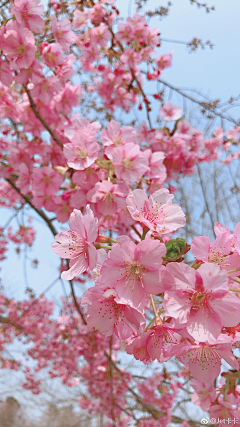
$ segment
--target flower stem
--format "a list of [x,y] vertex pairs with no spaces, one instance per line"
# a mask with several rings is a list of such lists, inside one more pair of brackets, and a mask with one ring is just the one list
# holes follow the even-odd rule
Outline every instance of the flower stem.
[[239,281],[235,279],[231,278],[231,281],[235,282],[239,284],[240,284],[240,281]]
[[151,325],[155,322],[155,318],[153,318],[144,330],[145,333],[149,328],[151,326],[153,326]]
[[154,300],[152,294],[150,294],[151,302],[153,309],[155,317],[155,318],[159,316],[158,315],[155,305]]
[[237,292],[240,293],[240,289],[229,288],[229,290],[233,292]]
[[228,274],[240,271],[240,268],[236,268],[238,269],[234,269],[226,272],[228,273]]
[[110,236],[108,239],[108,240],[113,243],[117,243],[117,241],[116,240],[111,238]]
[[94,246],[98,249],[102,248],[106,250],[108,250],[112,249],[112,247],[108,245],[104,245],[99,243],[95,243]]

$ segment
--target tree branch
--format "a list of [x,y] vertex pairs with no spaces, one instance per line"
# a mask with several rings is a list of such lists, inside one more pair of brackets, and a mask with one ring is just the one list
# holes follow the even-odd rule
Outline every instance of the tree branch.
[[33,210],[35,210],[38,214],[47,224],[51,231],[54,236],[58,233],[57,232],[56,228],[52,225],[51,221],[46,215],[42,209],[38,209],[35,207],[34,206],[29,198],[21,193],[20,189],[16,187],[16,186],[12,179],[8,178],[5,178],[5,179],[18,193],[25,201],[25,202],[29,204]]
[[[177,88],[171,84],[161,79],[156,80],[174,91],[178,93],[182,96],[199,105],[204,108],[204,109],[209,111],[215,115],[221,117],[221,118],[230,122],[231,122],[237,126],[239,125],[239,123],[231,117],[226,116],[220,112],[216,111],[215,109],[211,109],[211,108],[205,105],[200,101],[196,99],[191,96],[186,94],[181,90]],[[140,71],[145,75],[147,75],[147,72],[143,71]]]
[[35,103],[34,102],[29,90],[27,87],[28,86],[24,84],[22,85],[29,99],[30,105],[31,108],[36,117],[42,124],[45,128],[50,134],[54,140],[61,148],[63,148],[63,144],[55,133],[50,127],[46,121],[41,115],[38,110]]

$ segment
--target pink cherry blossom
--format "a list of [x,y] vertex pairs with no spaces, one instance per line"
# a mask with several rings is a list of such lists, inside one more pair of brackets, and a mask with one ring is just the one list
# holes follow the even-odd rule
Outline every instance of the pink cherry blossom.
[[62,49],[61,45],[58,43],[43,43],[41,46],[41,50],[43,59],[46,65],[47,65],[52,68],[52,67],[56,67],[60,65],[64,62],[64,58],[61,53]]
[[181,116],[181,108],[177,106],[173,106],[173,105],[169,100],[159,111],[160,115],[162,116],[165,121],[169,121],[178,120]]
[[37,82],[31,90],[31,94],[33,98],[37,98],[45,104],[49,103],[52,99],[55,94],[62,88],[60,82],[56,76],[49,76],[51,77],[43,78]]
[[87,24],[89,17],[90,13],[88,10],[82,11],[78,11],[80,10],[76,9],[73,14],[76,19],[73,22],[73,28],[78,29],[79,29]]
[[118,297],[114,289],[110,289],[105,286],[96,286],[91,288],[85,292],[81,301],[82,304],[88,304],[88,309],[87,322],[90,329],[94,328],[107,336],[111,336],[114,332],[120,340],[125,340],[128,338],[135,332],[143,329],[145,325],[145,317],[141,310],[129,306],[123,303]]
[[[107,148],[106,153],[109,155],[114,147],[117,147],[127,143],[132,143],[136,142],[136,133],[132,127],[128,126],[121,128],[119,124],[113,120],[112,120],[107,124],[107,129],[103,129],[103,130],[101,134],[101,140],[105,147]],[[111,150],[107,149],[111,147]]]
[[15,70],[23,68],[29,68],[35,59],[35,53],[36,49],[35,40],[33,34],[26,28],[21,28],[17,21],[9,21],[6,26],[6,30],[3,36],[2,46],[3,52],[6,56],[10,63],[11,67]]
[[233,243],[235,251],[240,255],[240,223],[239,221],[235,228],[233,234]]
[[15,78],[16,81],[21,84],[27,84],[29,81],[30,78],[33,84],[40,83],[43,77],[42,74],[42,66],[35,60],[31,65],[29,68],[25,68],[21,69],[19,73]]
[[163,290],[160,284],[159,269],[162,264],[162,256],[166,253],[166,249],[165,245],[155,240],[149,239],[142,241],[137,245],[132,242],[130,238],[126,236],[116,238],[118,243],[113,246],[109,254],[109,259],[104,262],[101,270],[102,282],[107,283],[109,287],[116,289],[117,294],[122,302],[136,308],[139,306],[146,295],[159,293]]
[[207,411],[211,405],[215,400],[217,396],[216,391],[213,385],[206,384],[202,382],[197,381],[196,379],[192,379],[189,383],[190,386],[194,388],[194,392],[191,399],[194,404],[200,407],[201,407],[202,410]]
[[62,91],[56,95],[54,99],[55,103],[55,107],[58,112],[65,112],[65,114],[70,114],[74,106],[78,106],[84,91],[80,85],[75,85],[74,87],[71,83],[67,83]]
[[183,344],[180,343],[182,337],[173,329],[167,323],[163,323],[159,317],[160,324],[158,324],[137,337],[132,339],[130,343],[126,347],[126,352],[129,354],[133,354],[136,359],[143,361],[146,365],[152,361],[157,360],[160,362],[164,362],[168,360],[177,353],[178,349],[182,347]]
[[220,373],[221,367],[221,361],[222,357],[230,366],[239,371],[239,364],[237,360],[228,346],[223,344],[221,345],[210,345],[202,343],[197,345],[187,346],[186,345],[186,349],[182,348],[181,353],[182,351],[183,356],[177,356],[180,361],[189,367],[191,375],[200,382],[204,382],[206,385],[210,384],[217,378]]
[[112,37],[110,32],[108,29],[107,25],[103,24],[102,25],[98,27],[94,27],[91,32],[91,40],[93,44],[97,44],[101,46],[101,47],[105,47],[107,44],[107,43],[111,38]]
[[104,215],[112,215],[119,209],[123,209],[126,207],[126,203],[125,199],[128,193],[128,187],[124,183],[120,184],[113,184],[110,182],[105,180],[95,184],[94,188],[91,189],[87,194],[87,198],[89,202],[97,204],[97,211]]
[[39,0],[14,0],[14,5],[11,10],[11,13],[15,15],[16,19],[23,28],[26,28],[36,33],[41,33],[44,27],[44,21],[40,16],[44,10],[44,4],[39,5]]
[[219,336],[222,326],[236,326],[240,321],[240,300],[233,294],[229,290],[227,273],[218,266],[211,263],[205,263],[196,271],[186,264],[174,263],[167,264],[167,269],[175,279],[175,284],[165,292],[164,301],[165,314],[174,318],[181,324],[185,325],[188,332],[192,337],[200,342],[215,339]]
[[102,21],[103,18],[107,13],[105,9],[101,3],[96,3],[91,10],[90,15],[91,22],[95,25],[99,25]]
[[143,153],[140,150],[139,146],[133,143],[126,143],[124,146],[116,147],[112,153],[112,159],[115,166],[115,171],[117,178],[124,180],[128,184],[136,181],[143,176],[148,169],[147,160]]
[[18,168],[20,173],[19,177],[16,182],[16,184],[23,194],[27,194],[29,191],[30,184],[31,180],[30,172],[28,168],[25,163],[21,163]]
[[[225,422],[226,420],[232,422],[232,419],[234,423],[237,427],[239,424],[240,418],[240,414],[239,410],[233,407],[228,401],[223,399],[223,395],[218,398],[218,404],[211,406],[209,412],[210,412],[211,422],[215,425],[217,424],[220,427],[225,427]],[[222,420],[220,422],[220,424],[218,420]],[[215,418],[215,422],[211,420],[214,420]]]
[[185,224],[185,216],[182,210],[179,206],[172,203],[172,199],[173,197],[166,188],[162,188],[154,193],[148,198],[144,191],[138,189],[131,192],[127,198],[127,207],[132,217],[143,224],[151,230],[161,234],[164,234],[175,231]]
[[133,36],[133,30],[132,26],[127,23],[120,23],[118,26],[118,31],[116,34],[116,39],[122,42],[126,42],[126,43],[131,41]]
[[73,168],[77,170],[83,170],[89,167],[94,163],[98,156],[100,145],[96,142],[90,142],[88,138],[84,134],[83,132],[77,132],[72,143],[66,144],[64,146],[64,154],[67,160],[68,166]]
[[145,150],[145,154],[148,159],[149,163],[149,169],[146,173],[145,175],[150,178],[158,178],[159,182],[161,180],[162,184],[166,179],[167,175],[166,174],[166,168],[163,163],[165,156],[163,152],[154,152],[154,153],[150,150]]
[[13,80],[13,77],[12,72],[8,64],[0,58],[0,81],[4,84],[2,85],[10,86]]
[[161,71],[168,67],[171,67],[172,65],[172,54],[170,53],[168,54],[164,54],[159,57],[155,60],[155,62],[159,70]]
[[39,168],[35,168],[32,174],[32,190],[34,194],[39,195],[46,195],[50,196],[58,192],[63,181],[63,177],[57,172],[53,170],[50,166],[44,166],[46,167]]
[[65,17],[63,17],[61,21],[57,21],[57,20],[56,16],[52,16],[52,29],[54,37],[57,43],[61,45],[64,52],[68,52],[71,45],[75,43],[76,39],[75,35],[71,29],[71,22]]
[[[215,263],[219,265],[221,269],[228,271],[233,270],[238,268],[240,264],[240,255],[237,253],[229,254],[232,253],[232,234],[224,229],[224,232],[219,232],[215,241],[211,243],[209,238],[205,236],[198,236],[193,239],[192,248],[193,255],[199,260],[201,260],[204,262],[210,262]],[[233,277],[238,276],[239,272],[230,273],[230,276]]]
[[71,280],[89,269],[93,269],[95,267],[97,259],[97,251],[93,244],[97,240],[98,230],[97,222],[89,206],[86,210],[86,214],[84,217],[81,212],[76,209],[75,208],[69,219],[70,230],[61,232],[55,236],[56,243],[52,243],[52,248],[60,257],[70,259],[70,269],[62,273],[61,277],[67,280]]

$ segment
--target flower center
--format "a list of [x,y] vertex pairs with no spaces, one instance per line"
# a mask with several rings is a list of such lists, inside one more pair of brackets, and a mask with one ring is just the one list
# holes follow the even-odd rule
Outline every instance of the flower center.
[[129,159],[124,159],[123,161],[123,165],[124,169],[132,169],[133,167],[133,162]]
[[79,152],[78,150],[77,156],[78,154],[78,159],[83,160],[87,157],[87,153],[86,150],[80,150]]
[[192,304],[192,309],[197,309],[204,306],[207,302],[209,298],[209,295],[208,295],[202,291],[195,291],[190,297],[190,301],[191,299],[193,306]]
[[112,204],[114,200],[114,198],[115,198],[113,193],[109,192],[107,193],[106,193],[104,197],[104,201],[108,204]]
[[202,399],[204,399],[209,396],[209,392],[207,388],[205,388],[199,393],[199,397]]
[[209,254],[208,261],[214,263],[218,264],[220,267],[224,267],[229,265],[224,255],[223,257],[220,252],[213,249],[212,249]]
[[17,50],[20,56],[24,55],[26,53],[26,49],[24,45],[19,45],[17,48]]
[[116,137],[114,140],[114,144],[116,147],[122,145],[122,141],[120,137],[120,136]]
[[45,57],[50,64],[53,64],[55,60],[55,55],[51,52],[50,52],[46,54]]
[[142,287],[143,287],[142,278],[142,273],[145,269],[144,267],[136,262],[135,262],[130,264],[130,263],[125,265],[125,269],[126,273],[125,272],[126,281],[126,285],[130,286],[130,288],[134,289],[135,282],[136,280],[142,283]]
[[49,176],[45,176],[43,179],[43,182],[47,184],[49,184],[51,182],[51,178]]

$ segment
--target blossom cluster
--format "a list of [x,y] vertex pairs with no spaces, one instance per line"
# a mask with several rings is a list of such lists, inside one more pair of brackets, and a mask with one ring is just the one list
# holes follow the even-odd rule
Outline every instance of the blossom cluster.
[[[56,237],[51,247],[62,260],[60,268],[62,278],[71,282],[72,298],[62,299],[62,314],[55,320],[53,314],[53,304],[42,296],[38,298],[31,294],[29,299],[19,302],[0,294],[0,363],[2,368],[19,369],[23,361],[5,359],[3,350],[17,338],[28,344],[28,355],[35,363],[33,370],[26,366],[24,388],[40,394],[41,382],[36,373],[47,368],[51,378],[59,378],[70,387],[77,386],[81,380],[86,383],[86,394],[79,397],[79,406],[91,414],[102,415],[107,418],[107,426],[126,427],[135,416],[134,410],[128,411],[129,392],[145,414],[135,422],[141,427],[165,426],[172,421],[172,407],[182,386],[181,380],[163,371],[144,380],[134,383],[134,376],[117,365],[117,353],[122,350],[147,365],[155,361],[159,367],[175,356],[184,366],[182,376],[190,380],[193,402],[204,410],[209,410],[212,418],[239,418],[240,395],[238,381],[239,363],[235,355],[240,343],[240,222],[232,232],[215,222],[216,241],[212,242],[207,236],[194,237],[191,247],[195,261],[188,266],[183,255],[191,249],[184,239],[172,235],[184,226],[186,219],[183,210],[173,202],[173,182],[186,175],[193,175],[197,163],[214,161],[240,142],[240,126],[226,130],[218,127],[207,140],[202,131],[193,127],[184,116],[180,107],[162,99],[159,93],[147,96],[144,89],[146,80],[153,85],[172,63],[172,53],[159,55],[160,35],[158,28],[151,28],[145,17],[137,13],[118,23],[119,11],[112,1],[65,2],[50,0],[47,12],[38,0],[14,0],[3,17],[0,33],[0,206],[14,210],[14,218],[27,205],[37,213]],[[22,219],[16,232],[9,223],[0,229],[0,261],[4,261],[9,241],[27,248],[33,244],[36,233],[32,225],[25,226]],[[147,120],[132,126],[117,123],[117,111],[128,113],[134,105],[145,112]],[[91,120],[79,114],[78,108],[91,94],[96,97],[90,107],[98,113],[107,112],[103,119]],[[80,300],[74,295],[72,282],[87,283],[92,278],[96,285],[86,290]],[[234,369],[222,374],[219,383],[213,384],[221,372],[221,358]],[[221,161],[226,164],[240,157],[236,151]],[[68,221],[71,230],[58,231]],[[85,77],[76,85],[76,73]],[[147,65],[146,79],[141,69]],[[155,110],[154,124],[150,121]]]
[[[196,390],[193,399],[205,410],[210,408],[217,395],[212,385],[213,381],[220,375],[222,358],[235,370],[239,371],[239,364],[233,353],[234,349],[239,346],[240,314],[240,300],[238,296],[240,282],[232,277],[238,277],[240,268],[239,233],[240,222],[236,227],[233,234],[226,228],[215,222],[216,241],[211,243],[208,237],[197,237],[193,240],[192,250],[196,260],[191,267],[181,259],[174,261],[168,259],[168,245],[163,243],[161,235],[175,231],[184,225],[185,220],[183,210],[172,203],[172,197],[166,189],[158,190],[148,198],[143,190],[135,189],[127,198],[127,207],[132,217],[141,224],[143,232],[140,242],[134,242],[129,236],[120,236],[115,239],[109,238],[110,245],[99,248],[98,226],[92,211],[88,209],[85,216],[75,209],[70,218],[70,231],[59,233],[55,238],[57,242],[52,245],[54,251],[61,257],[70,258],[70,269],[62,274],[62,278],[69,279],[86,270],[91,269],[95,277],[95,286],[85,291],[81,303],[88,306],[87,323],[89,330],[93,328],[106,336],[114,336],[125,343],[125,351],[147,364],[153,361],[164,362],[175,356],[188,368],[191,375],[195,378],[191,384]],[[146,314],[150,309],[150,301],[154,312],[154,318],[146,326]],[[217,397],[220,406],[222,401],[221,387]],[[208,389],[208,393],[200,392],[200,398],[195,396],[199,390]],[[160,310],[156,308],[155,302],[161,306]],[[105,236],[105,244],[109,240]]]

